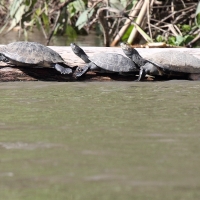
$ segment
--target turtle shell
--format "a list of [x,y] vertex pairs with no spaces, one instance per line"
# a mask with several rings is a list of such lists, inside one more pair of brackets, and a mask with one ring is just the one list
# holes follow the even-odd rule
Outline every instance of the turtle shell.
[[52,64],[57,63],[64,63],[64,61],[60,55],[56,52],[49,48],[41,44],[34,42],[27,42],[21,41],[19,42],[14,42],[4,46],[3,47],[0,51],[0,53],[6,57],[9,61],[11,64],[18,65],[38,65],[44,67],[51,67]]
[[180,52],[172,50],[165,51],[149,54],[143,55],[143,59],[144,58],[161,68],[165,71],[165,70],[169,71],[187,73],[200,73],[200,59],[199,59],[188,53]]
[[114,53],[102,53],[104,52],[96,54],[91,57],[89,57],[89,60],[96,64],[99,67],[106,70],[114,72],[127,72],[138,71],[138,69],[135,64],[132,60],[120,54]]

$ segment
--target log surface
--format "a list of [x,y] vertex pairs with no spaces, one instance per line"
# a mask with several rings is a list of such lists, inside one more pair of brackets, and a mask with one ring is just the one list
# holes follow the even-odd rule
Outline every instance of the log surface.
[[[34,81],[38,80],[49,81],[75,81],[75,79],[68,75],[63,75],[58,72],[54,69],[48,68],[32,68],[28,67],[26,68],[16,67],[18,68],[11,67],[4,63],[0,61],[0,81]],[[71,66],[84,66],[84,62],[78,57],[73,53],[70,47],[49,46],[54,50],[59,53],[66,62],[68,64]],[[89,80],[91,81],[96,80],[100,81],[121,80],[133,80],[136,78],[132,76],[124,77],[119,75],[113,74],[102,74],[102,75],[90,72],[85,76],[79,80]],[[182,52],[186,52],[195,56],[200,59],[200,48],[191,49],[185,48],[172,48],[174,49],[169,48],[165,49],[166,48],[136,48],[142,56],[147,53],[151,53],[168,50],[178,51]],[[90,56],[97,53],[102,52],[109,52],[118,53],[124,55],[124,54],[120,47],[82,47],[86,53]]]

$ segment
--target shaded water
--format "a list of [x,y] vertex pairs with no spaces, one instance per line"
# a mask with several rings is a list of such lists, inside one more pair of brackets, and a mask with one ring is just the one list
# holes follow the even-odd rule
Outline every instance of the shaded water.
[[[102,37],[97,35],[95,32],[92,32],[88,35],[84,35],[86,36],[80,35],[79,35],[76,37],[72,38],[65,36],[53,36],[51,40],[49,46],[69,46],[71,42],[76,42],[78,45],[83,46],[103,46],[103,41]],[[0,44],[6,44],[17,41],[24,41],[25,39],[24,35],[22,33],[20,36],[18,31],[11,31],[6,34],[0,36]],[[36,42],[38,42],[45,45],[46,43],[46,41],[42,32],[36,29],[32,30],[34,31],[29,31],[28,34],[27,41]]]
[[200,113],[199,99],[200,95],[200,82],[178,81],[156,82],[127,82],[71,82],[66,83],[48,82],[28,82],[0,83],[0,164],[0,193],[1,199],[11,200],[30,200],[35,199],[40,200],[71,199],[75,200],[90,199],[104,200],[113,199],[117,200],[148,199],[156,200],[187,199],[200,199],[200,123],[199,119]]

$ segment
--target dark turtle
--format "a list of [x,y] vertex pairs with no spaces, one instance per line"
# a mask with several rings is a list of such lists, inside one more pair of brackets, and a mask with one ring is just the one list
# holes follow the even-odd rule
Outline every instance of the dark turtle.
[[137,72],[140,70],[139,69],[132,60],[120,54],[114,53],[106,53],[104,52],[96,54],[91,57],[88,57],[84,51],[79,46],[74,43],[71,43],[71,47],[74,53],[78,56],[86,63],[88,63],[83,67],[77,67],[77,68],[73,75],[77,78],[78,77],[82,76],[84,74],[88,71],[103,72],[113,72],[111,73],[117,72],[123,74],[125,74],[133,72]]
[[51,49],[41,44],[34,42],[27,42],[21,41],[19,42],[14,42],[7,45],[4,45],[0,50],[0,61],[2,61],[16,66],[31,67],[43,67],[54,68],[62,74],[71,74],[72,72],[72,68],[68,66],[59,54]]
[[125,54],[131,59],[140,67],[140,71],[138,81],[142,79],[146,74],[153,75],[161,75],[170,74],[174,75],[179,74],[199,74],[200,72],[200,59],[197,58],[187,53],[170,50],[168,50],[151,54],[145,55],[144,58],[139,54],[137,50],[133,48],[129,45],[125,43],[121,43],[121,47]]

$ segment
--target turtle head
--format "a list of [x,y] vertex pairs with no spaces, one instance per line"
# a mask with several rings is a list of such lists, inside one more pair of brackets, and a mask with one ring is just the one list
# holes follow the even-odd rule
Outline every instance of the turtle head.
[[141,56],[136,49],[135,49],[130,45],[126,43],[121,43],[120,45],[125,55],[131,59],[132,61],[133,59],[133,62],[137,64],[139,67],[145,64],[146,62],[146,60],[141,57]]
[[74,43],[71,43],[70,45],[72,50],[75,54],[79,56],[80,53],[81,55],[81,51],[83,51],[79,46]]
[[131,46],[130,44],[126,43],[121,43],[120,45],[122,49],[126,56],[129,56],[127,57],[132,58],[133,55],[139,55],[138,51]]
[[73,52],[79,57],[86,63],[89,63],[90,61],[88,58],[88,57],[82,48],[80,48],[77,44],[73,43],[70,44],[70,45]]

